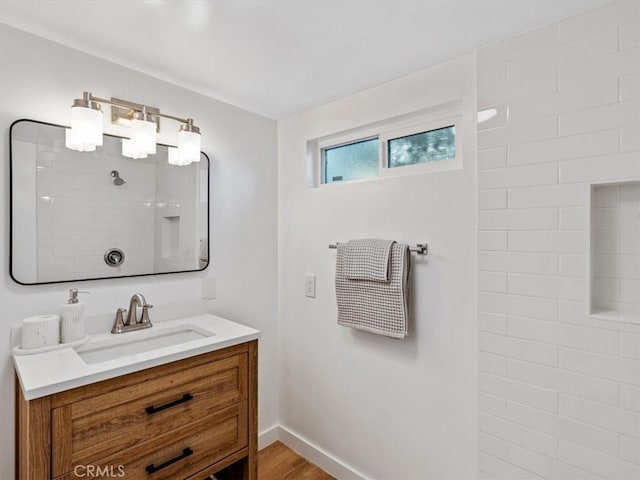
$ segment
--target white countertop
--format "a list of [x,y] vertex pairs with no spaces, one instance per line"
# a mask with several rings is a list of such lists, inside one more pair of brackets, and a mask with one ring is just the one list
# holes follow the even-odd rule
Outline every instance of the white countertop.
[[[52,351],[27,355],[13,355],[14,364],[25,398],[30,400],[108,379],[239,344],[259,338],[260,331],[210,314],[209,313],[156,323],[149,329],[113,335],[109,332],[91,335],[88,341],[80,347],[65,347]],[[149,351],[119,357],[97,363],[87,363],[78,355],[77,350],[86,350],[117,337],[127,340],[151,331],[155,333],[167,329],[173,329],[186,325],[192,325],[214,333],[214,335]]]

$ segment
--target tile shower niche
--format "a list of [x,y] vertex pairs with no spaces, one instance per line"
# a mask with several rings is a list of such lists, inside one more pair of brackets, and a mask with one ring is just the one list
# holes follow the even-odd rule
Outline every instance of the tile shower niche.
[[636,323],[640,323],[640,182],[626,182],[613,184],[593,185],[591,193],[591,269],[591,313],[598,316]]

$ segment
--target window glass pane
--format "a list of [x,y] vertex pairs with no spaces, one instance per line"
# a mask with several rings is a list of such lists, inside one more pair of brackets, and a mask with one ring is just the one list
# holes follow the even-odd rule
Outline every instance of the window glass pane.
[[388,140],[388,165],[390,168],[416,164],[455,158],[455,126],[450,126],[442,128]]
[[340,146],[328,148],[323,150],[324,164],[324,183],[330,183],[376,177],[378,174],[378,139],[374,138]]

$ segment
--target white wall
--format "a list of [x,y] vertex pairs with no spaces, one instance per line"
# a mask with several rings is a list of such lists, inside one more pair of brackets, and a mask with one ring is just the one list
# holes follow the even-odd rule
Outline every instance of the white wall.
[[[200,303],[202,276],[217,276],[217,300],[201,305],[210,311],[264,331],[260,346],[260,428],[271,427],[276,421],[276,280],[276,127],[275,122],[181,88],[17,30],[1,24],[0,29],[0,109],[0,149],[2,153],[0,211],[0,272],[0,417],[4,419],[0,424],[0,478],[13,478],[14,451],[13,446],[13,372],[9,348],[9,327],[27,315],[57,311],[66,298],[68,288],[76,287],[93,292],[87,299],[87,315],[110,314],[127,302],[132,293],[139,291],[151,302],[159,306],[156,316],[164,306],[177,311]],[[114,96],[150,104],[172,114],[193,116],[203,132],[203,149],[212,159],[212,182],[211,203],[212,239],[211,266],[206,272],[46,286],[22,287],[12,282],[8,275],[8,205],[9,125],[16,119],[29,118],[68,125],[70,102],[88,89],[99,96]],[[160,140],[165,143],[173,141],[177,126],[165,121]],[[120,133],[116,128],[106,125],[107,133]],[[90,330],[107,326],[92,324]]]
[[640,179],[638,76],[640,65],[638,22],[640,2],[616,2],[478,51],[478,108],[496,107],[499,116],[479,127],[478,141],[479,309],[479,468],[481,478],[610,479],[631,480],[640,476],[640,323],[625,323],[588,316],[589,214],[589,184],[593,182]]
[[[279,173],[279,285],[280,421],[283,428],[308,441],[367,478],[378,479],[470,478],[475,475],[476,397],[475,242],[475,57],[468,55],[278,122]],[[463,169],[451,171],[307,188],[307,141],[458,99],[463,99]],[[334,288],[335,250],[328,250],[329,243],[363,237],[390,238],[409,243],[430,242],[429,258],[413,257],[413,321],[408,339],[396,340],[337,326]],[[304,273],[317,274],[317,299],[304,298]]]

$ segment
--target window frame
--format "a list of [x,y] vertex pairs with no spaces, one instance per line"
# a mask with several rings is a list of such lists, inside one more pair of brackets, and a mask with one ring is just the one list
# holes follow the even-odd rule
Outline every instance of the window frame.
[[[363,182],[392,177],[412,175],[458,169],[462,168],[462,115],[449,112],[442,112],[438,115],[431,114],[408,120],[382,124],[373,128],[354,130],[349,133],[334,135],[317,142],[315,146],[315,157],[317,158],[316,173],[319,179],[318,186],[322,186]],[[441,160],[394,167],[389,167],[388,150],[388,142],[394,139],[444,128],[455,126],[455,156],[450,159]],[[378,139],[378,173],[376,177],[330,182],[326,182],[326,161],[325,154],[327,150],[373,139]]]

